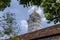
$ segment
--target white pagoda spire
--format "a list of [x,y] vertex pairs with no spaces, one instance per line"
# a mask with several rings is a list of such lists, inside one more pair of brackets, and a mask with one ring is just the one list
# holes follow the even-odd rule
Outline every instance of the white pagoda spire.
[[41,29],[41,25],[40,27],[41,23],[40,15],[36,12],[36,11],[35,9],[34,11],[30,16],[28,22],[28,32],[30,32],[35,31]]

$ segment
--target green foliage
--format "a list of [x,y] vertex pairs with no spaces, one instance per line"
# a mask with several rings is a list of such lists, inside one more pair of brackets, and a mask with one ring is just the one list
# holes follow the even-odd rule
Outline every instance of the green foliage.
[[10,40],[19,40],[19,38],[15,36],[16,37],[11,37]]
[[10,35],[10,33],[14,32],[12,31],[12,27],[8,27],[10,28],[5,29],[4,34]]
[[16,36],[12,37],[11,36],[10,40],[24,40]]
[[10,4],[11,0],[0,0],[0,11],[3,11],[5,8],[10,6]]
[[0,38],[2,35],[2,33],[0,29]]
[[7,18],[6,21],[8,23],[12,23],[13,21],[13,19],[11,18]]
[[[5,24],[4,26],[3,24],[4,28],[3,26],[4,30],[4,34],[11,35],[9,34],[13,33],[13,31],[14,27],[13,29],[14,19],[12,15],[11,16],[12,13],[7,12],[6,15],[3,15],[6,17],[2,17],[6,19],[4,19],[6,23]],[[7,28],[6,26],[7,24]]]
[[60,3],[60,0],[57,0],[58,3]]
[[11,38],[10,36],[10,40],[20,40],[18,36],[17,38],[17,34],[14,34]]
[[[41,6],[43,8],[46,19],[51,22],[51,21],[55,21],[53,22],[56,23],[60,22],[60,4],[60,0],[20,0],[20,4],[24,5],[24,7],[28,7],[33,5],[37,6]],[[57,20],[58,18],[59,20]]]
[[45,13],[45,16],[47,20],[51,20],[52,22],[53,17],[54,16],[49,13]]
[[[2,27],[3,31],[0,31],[0,37],[4,37],[2,36],[7,35],[10,37],[10,40],[21,40],[15,36],[17,36],[19,31],[15,30],[17,29],[17,25],[15,19],[15,14],[14,13],[6,12],[8,13],[3,13],[3,16],[1,17],[2,19],[0,22],[1,23],[0,27]],[[13,37],[10,36],[11,34],[12,36]]]
[[12,13],[6,12],[8,13],[4,13],[2,17],[1,16],[2,20],[0,22],[2,26],[0,26],[1,27],[2,27],[4,31],[1,33],[4,33],[5,36],[5,34],[9,35],[15,33],[14,31],[15,27],[12,25],[17,25],[15,24],[16,22],[14,16],[16,16]]

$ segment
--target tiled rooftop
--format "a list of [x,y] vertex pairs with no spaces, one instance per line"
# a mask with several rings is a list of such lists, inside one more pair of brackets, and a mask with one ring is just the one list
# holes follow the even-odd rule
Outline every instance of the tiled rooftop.
[[23,35],[17,36],[22,39],[27,40],[33,39],[40,38],[51,35],[59,34],[60,32],[60,24],[58,24],[47,28],[41,29],[40,30],[29,33]]

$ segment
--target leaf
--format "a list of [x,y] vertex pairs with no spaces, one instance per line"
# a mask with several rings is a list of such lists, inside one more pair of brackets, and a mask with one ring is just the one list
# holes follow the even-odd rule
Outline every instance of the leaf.
[[52,20],[53,19],[53,15],[52,15],[49,13],[45,13],[45,16],[47,20]]
[[56,0],[56,2],[60,3],[60,0]]
[[[55,19],[60,18],[60,0],[26,0],[26,1],[25,0],[20,0],[20,4],[22,4],[22,5],[28,5],[24,7],[30,7],[28,6],[29,4],[30,6],[39,6],[43,8],[46,19],[51,22],[54,21]],[[59,20],[57,23],[60,22]],[[58,16],[58,17],[55,16]],[[56,18],[53,17],[56,17]],[[30,2],[31,2],[31,3]],[[28,4],[27,4],[28,3]],[[30,4],[29,3],[30,3]],[[33,4],[32,4],[33,3]]]
[[50,21],[46,22],[49,24],[50,24]]
[[7,18],[6,21],[8,23],[12,23],[13,21],[13,19],[11,18]]
[[12,28],[10,27],[6,29],[4,33],[10,35],[8,34],[12,33]]
[[2,11],[7,7],[10,5],[11,0],[0,0],[0,11]]

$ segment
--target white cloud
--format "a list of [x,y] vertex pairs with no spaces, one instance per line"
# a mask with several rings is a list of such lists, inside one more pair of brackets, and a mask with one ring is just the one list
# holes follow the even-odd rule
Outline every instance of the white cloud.
[[36,6],[32,6],[28,11],[29,15],[30,14],[36,9],[38,8]]
[[43,11],[42,7],[32,6],[28,11],[29,14],[31,14],[34,10],[41,15],[43,12]]
[[29,14],[30,15],[36,8],[36,12],[41,16],[41,20],[43,21],[47,21],[46,20],[43,13],[44,13],[43,10],[43,8],[41,7],[33,6],[28,10]]
[[38,15],[43,15],[43,9],[41,7],[37,7],[39,8],[35,11],[38,13],[40,14]]
[[21,26],[23,26],[27,27],[28,25],[26,20],[23,20],[19,23],[21,23]]
[[42,18],[42,21],[47,21],[46,18]]
[[45,18],[43,12],[44,14],[43,9],[42,7],[33,6],[28,10],[29,16],[35,9],[37,13],[41,16],[42,20],[44,19],[45,21]]
[[22,34],[27,33],[28,25],[26,20],[22,20],[20,23],[21,29],[21,33],[19,34]]

